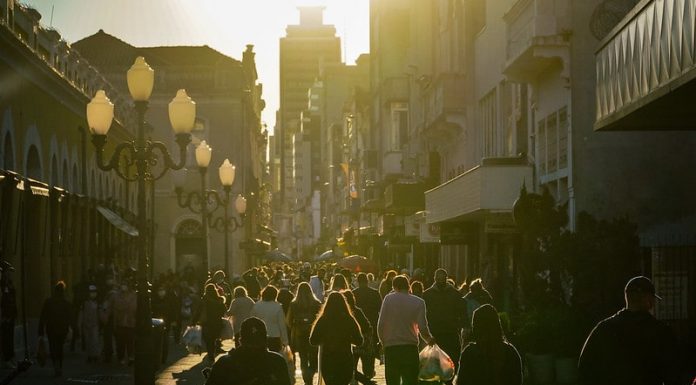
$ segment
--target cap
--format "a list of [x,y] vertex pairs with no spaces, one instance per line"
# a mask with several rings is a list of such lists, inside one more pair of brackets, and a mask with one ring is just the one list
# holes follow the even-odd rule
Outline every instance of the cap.
[[240,330],[240,337],[243,344],[257,345],[263,343],[264,345],[267,337],[267,331],[265,323],[260,319],[256,317],[250,317],[242,322]]
[[97,287],[94,285],[89,285],[89,291],[97,291]]
[[662,298],[656,294],[655,288],[651,280],[644,276],[636,276],[629,280],[625,287],[625,292],[646,293],[653,295],[657,299],[661,300]]

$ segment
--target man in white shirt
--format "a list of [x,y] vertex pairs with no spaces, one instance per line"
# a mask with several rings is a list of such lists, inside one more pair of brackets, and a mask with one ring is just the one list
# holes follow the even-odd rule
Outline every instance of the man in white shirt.
[[319,301],[323,303],[324,301],[324,284],[323,280],[325,276],[325,269],[321,268],[317,270],[317,275],[311,276],[309,284],[314,294]]

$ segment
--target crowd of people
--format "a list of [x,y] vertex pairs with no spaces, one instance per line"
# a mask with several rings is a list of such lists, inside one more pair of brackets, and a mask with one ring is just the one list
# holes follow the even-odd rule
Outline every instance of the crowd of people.
[[[304,385],[313,385],[318,379],[327,385],[374,384],[376,362],[384,365],[387,385],[418,384],[419,377],[419,354],[426,346],[437,346],[451,358],[456,376],[443,380],[449,384],[521,384],[523,380],[522,360],[516,348],[507,340],[491,295],[480,278],[458,285],[443,268],[432,273],[389,270],[379,277],[326,264],[276,263],[250,269],[240,276],[227,277],[223,271],[216,271],[201,285],[192,269],[160,275],[152,285],[152,317],[163,319],[163,331],[177,343],[188,325],[200,325],[208,364],[207,385],[238,384],[293,384],[295,369],[300,368]],[[134,271],[101,266],[73,287],[73,302],[69,302],[65,282],[55,284],[52,296],[43,303],[37,334],[45,341],[56,375],[62,375],[63,351],[68,344],[74,350],[77,345],[86,352],[87,362],[116,362],[122,365],[132,365],[137,306]],[[674,336],[670,330],[651,315],[657,295],[649,278],[636,277],[625,288],[626,307],[616,315],[600,323],[589,336],[579,359],[579,368],[582,384],[679,384]],[[6,343],[4,327],[10,314],[10,274],[3,276],[3,360],[8,363],[12,353]],[[226,321],[233,331],[234,349],[223,352],[221,341]],[[162,363],[167,357],[168,343],[162,343]]]

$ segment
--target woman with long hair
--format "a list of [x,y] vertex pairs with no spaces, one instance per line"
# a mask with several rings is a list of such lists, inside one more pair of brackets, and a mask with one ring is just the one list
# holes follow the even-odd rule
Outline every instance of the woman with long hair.
[[334,292],[341,292],[345,290],[349,290],[349,285],[347,280],[345,276],[341,274],[336,274],[332,277],[330,286],[329,293]]
[[514,346],[508,343],[504,335],[497,311],[492,305],[487,304],[480,307],[473,313],[471,341],[463,350],[460,357],[456,385],[517,385],[522,384],[522,368],[520,356]]
[[321,347],[321,373],[326,385],[348,385],[353,377],[353,355],[351,345],[362,345],[363,340],[360,328],[349,308],[343,295],[337,292],[331,292],[312,329],[310,337],[310,344]]
[[220,295],[215,284],[211,283],[206,285],[202,301],[193,320],[194,324],[200,321],[202,328],[202,336],[206,346],[208,359],[211,363],[215,361],[216,354],[220,349],[220,335],[223,327],[222,318],[226,312],[225,297]]
[[293,351],[299,354],[301,371],[305,385],[313,385],[314,374],[317,372],[317,348],[311,345],[309,341],[312,326],[321,308],[321,303],[314,294],[310,286],[307,282],[301,282],[298,287],[296,295],[294,299],[290,304],[287,316],[287,322],[290,327],[290,345]]

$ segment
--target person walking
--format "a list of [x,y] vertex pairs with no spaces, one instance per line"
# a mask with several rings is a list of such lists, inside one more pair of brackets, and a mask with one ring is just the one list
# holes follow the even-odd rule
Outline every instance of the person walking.
[[269,350],[280,353],[284,346],[288,345],[288,339],[287,330],[284,313],[281,304],[276,301],[278,291],[274,286],[270,285],[264,288],[261,293],[261,301],[255,303],[251,311],[251,316],[259,318],[265,323],[268,335],[268,339],[267,346]]
[[385,376],[387,385],[414,385],[418,383],[419,361],[419,334],[428,345],[434,344],[434,340],[429,330],[426,315],[426,305],[422,299],[409,294],[409,282],[407,276],[399,275],[392,280],[393,291],[384,297],[377,326],[378,336],[384,349],[385,361]]
[[204,286],[204,287],[208,284],[214,284],[217,290],[219,295],[225,297],[225,303],[230,303],[232,296],[232,290],[229,284],[226,280],[226,276],[225,272],[221,270],[217,270],[210,279],[208,279]]
[[521,358],[515,347],[506,341],[497,311],[493,306],[488,304],[480,307],[473,314],[471,342],[464,348],[458,360],[458,370],[455,385],[521,385],[523,380]]
[[268,350],[266,346],[267,340],[266,336],[267,332],[266,326],[263,321],[255,317],[250,317],[242,322],[240,328],[240,345],[221,357],[212,367],[205,385],[239,385],[260,384],[267,385],[290,385],[290,379],[285,359],[277,353]]
[[352,290],[355,297],[355,305],[363,311],[371,326],[372,332],[370,340],[371,345],[370,349],[366,349],[361,356],[363,372],[368,378],[373,378],[375,374],[375,357],[378,350],[377,345],[378,340],[376,327],[382,300],[379,292],[375,289],[369,287],[368,276],[364,273],[359,273],[357,276],[358,287]]
[[469,292],[463,297],[466,303],[467,313],[467,318],[472,320],[473,313],[477,308],[483,305],[488,304],[492,304],[493,300],[490,294],[483,285],[483,282],[481,278],[477,278],[472,281],[469,285]]
[[99,316],[99,304],[97,300],[97,287],[94,285],[89,285],[87,299],[82,303],[79,315],[79,322],[81,333],[87,353],[87,362],[89,363],[98,362],[100,351],[100,346],[99,325],[100,321]]
[[212,364],[215,360],[215,358],[220,349],[220,335],[223,327],[222,318],[227,310],[225,306],[225,297],[219,293],[218,289],[215,284],[210,283],[205,286],[203,298],[193,319],[193,323],[200,323],[202,328],[202,338],[206,345],[207,353],[207,358]]
[[[353,360],[354,379],[359,382],[365,385],[376,385],[376,382],[372,381],[372,376],[366,375],[369,374],[365,368],[365,362],[371,358],[374,364],[374,356],[372,352],[372,333],[373,328],[361,308],[356,306],[354,295],[352,291],[345,291],[343,294],[350,310],[359,325],[363,339],[363,343],[355,347],[353,351]],[[362,372],[357,370],[357,364],[361,359],[363,363]]]
[[152,317],[162,319],[163,321],[163,329],[164,341],[162,345],[162,352],[161,363],[165,363],[167,359],[169,343],[168,342],[168,337],[172,327],[178,324],[179,320],[180,312],[179,310],[180,306],[175,294],[169,289],[165,283],[161,283],[155,292],[157,293],[152,299]]
[[447,270],[440,268],[434,272],[434,281],[433,285],[423,292],[423,299],[427,310],[426,315],[430,331],[440,347],[453,361],[457,365],[461,350],[460,339],[461,333],[466,323],[466,316],[465,303],[458,290],[447,283]]
[[581,384],[586,385],[626,385],[630,384],[653,385],[675,385],[681,382],[676,337],[670,328],[651,314],[657,300],[661,299],[655,292],[655,287],[649,278],[639,275],[629,280],[624,289],[625,307],[613,316],[599,322],[588,336],[581,353],[578,365]]
[[244,280],[245,286],[249,297],[255,301],[259,299],[260,291],[261,291],[261,287],[260,283],[258,279],[258,268],[254,267],[242,274],[242,279]]
[[309,339],[312,326],[317,317],[321,307],[321,303],[314,294],[309,284],[305,282],[301,282],[297,289],[297,293],[294,300],[290,304],[287,316],[287,322],[290,327],[290,345],[293,351],[299,354],[302,377],[305,385],[313,385],[314,375],[317,371],[317,348],[309,343]]
[[361,345],[363,340],[360,328],[349,308],[343,295],[337,292],[332,292],[328,297],[326,302],[312,328],[310,336],[310,344],[321,347],[321,366],[320,371],[326,385],[348,385],[353,378],[353,355],[351,345]]
[[324,302],[324,280],[326,273],[325,269],[321,268],[317,269],[317,274],[310,277],[310,285],[315,296],[320,302]]
[[113,305],[114,325],[114,332],[116,343],[117,360],[122,364],[130,364],[134,357],[134,347],[137,299],[136,294],[129,283],[124,281],[121,285],[120,291],[116,294]]
[[249,318],[255,301],[249,297],[246,289],[242,286],[239,286],[234,289],[234,297],[228,309],[227,314],[232,317],[235,347],[239,347],[241,342],[240,339],[241,326],[244,321]]
[[65,342],[69,329],[72,330],[73,335],[77,339],[78,329],[74,317],[73,306],[64,296],[66,284],[60,280],[54,287],[52,296],[44,302],[40,315],[38,333],[40,337],[47,335],[50,355],[56,376],[61,376],[62,372],[64,349]]
[[384,297],[391,292],[392,288],[392,282],[393,278],[398,274],[395,270],[388,270],[385,274],[384,278],[380,283],[379,288],[379,292],[382,298],[386,298]]
[[100,305],[99,313],[102,332],[102,347],[103,359],[105,363],[111,362],[114,351],[115,327],[115,319],[113,309],[118,292],[115,286],[113,277],[107,277],[104,286],[104,291]]

